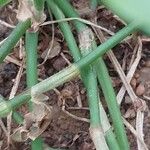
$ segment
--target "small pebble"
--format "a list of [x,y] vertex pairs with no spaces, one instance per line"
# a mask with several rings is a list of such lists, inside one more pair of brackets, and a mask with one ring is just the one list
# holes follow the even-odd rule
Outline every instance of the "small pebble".
[[145,88],[143,84],[139,84],[136,90],[137,97],[138,96],[142,96],[145,92]]

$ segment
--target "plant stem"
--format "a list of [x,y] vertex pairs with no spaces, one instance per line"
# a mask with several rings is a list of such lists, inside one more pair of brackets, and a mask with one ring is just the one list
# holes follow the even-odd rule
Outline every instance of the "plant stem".
[[31,149],[34,150],[43,150],[43,143],[44,143],[41,137],[36,138],[33,142],[32,140],[31,146]]
[[[27,87],[30,88],[34,85],[38,83],[37,68],[37,49],[38,37],[38,33],[32,32],[27,31],[26,34],[26,42],[25,40],[26,44],[26,73]],[[32,104],[33,103],[29,102],[29,108],[31,112],[32,110]]]
[[118,104],[117,103],[116,98],[113,87],[112,88],[111,80],[107,71],[107,69],[104,63],[105,62],[101,60],[103,58],[98,59],[100,60],[99,62],[100,65],[96,65],[96,69],[99,70],[100,73],[96,74],[98,75],[98,79],[102,88],[107,104],[109,109],[110,115],[112,119],[115,132],[117,140],[120,146],[120,149],[129,149],[128,141],[126,135],[124,128],[123,121],[122,123],[121,115]]
[[[34,85],[38,83],[37,66],[37,49],[38,37],[38,33],[36,32],[28,32],[27,30],[26,35],[26,69],[27,83],[27,87],[30,88]],[[33,140],[31,144],[32,150],[42,150],[43,148],[42,149],[43,142],[41,138],[40,137],[36,138],[34,141]],[[29,101],[29,108],[31,112],[32,110],[32,103],[33,102]]]
[[0,0],[0,8],[6,5],[10,2],[12,1],[10,0]]
[[[97,127],[100,123],[99,112],[98,103],[99,103],[97,95],[97,83],[95,74],[93,77],[93,70],[91,66],[89,66],[81,70],[81,76],[87,89],[88,96],[90,108],[93,107],[93,109],[89,109],[92,111],[90,116],[91,120],[91,124],[95,126],[96,125]],[[81,57],[81,55],[79,51],[78,47],[71,31],[70,27],[67,22],[61,22],[63,23],[59,23],[61,29],[67,42],[67,43],[72,54],[75,62],[79,60]],[[59,8],[56,5],[53,1],[53,0],[49,1],[47,1],[51,10],[53,11],[51,12],[55,15],[56,19],[63,19],[65,18],[63,14]],[[83,54],[84,56],[84,51]]]
[[100,101],[99,103],[100,111],[100,115],[102,127],[105,135],[106,140],[108,145],[111,150],[120,150],[118,143],[114,134],[112,128],[110,124],[106,113]]
[[[71,13],[72,15],[72,17],[76,18],[78,16],[79,17],[76,11],[75,13],[73,9],[72,11],[72,7],[70,7],[70,4],[65,2],[64,0],[65,4],[65,8],[68,8],[64,11],[62,11],[66,14],[67,14]],[[76,22],[73,21],[76,28],[81,29],[81,30],[85,28],[87,26],[85,25],[81,22],[77,20]],[[58,0],[55,0],[55,3],[60,4],[62,3],[62,1],[59,3],[58,1],[60,0],[56,1]],[[47,2],[50,2],[52,0],[47,0]],[[60,5],[59,7],[61,8]],[[64,8],[64,5],[63,6]]]
[[[34,85],[38,83],[37,66],[37,52],[38,36],[38,32],[33,32],[27,31],[26,34],[26,42],[25,40],[26,46],[26,75],[27,83],[27,87],[30,88]],[[43,142],[41,138],[39,137],[37,138],[33,141],[32,142],[31,144],[32,150],[42,150],[43,148]],[[32,110],[32,103],[33,102],[29,101],[29,108],[31,112]]]
[[26,45],[25,44],[26,48],[26,71],[27,87],[29,88],[38,83],[37,67],[37,50],[38,38],[38,34],[37,32],[33,32],[27,31],[26,34],[26,41],[25,39]]
[[37,11],[41,11],[40,12],[44,10],[44,6],[45,0],[34,0],[34,5]]
[[[52,76],[46,79],[35,85],[31,88],[23,92],[17,96],[16,96],[10,100],[5,102],[11,109],[15,109],[21,105],[25,103],[30,99],[32,94],[41,94],[54,88],[70,80],[79,75],[79,70],[88,65],[95,62],[96,58],[97,59],[110,49],[112,48],[120,42],[126,37],[130,34],[135,31],[136,27],[135,23],[132,22],[132,23],[128,25],[118,32],[104,43],[99,46],[93,51],[91,52],[87,55],[82,58],[82,59],[66,68]],[[0,107],[0,115],[2,118],[2,112],[6,109],[2,107]],[[0,104],[1,106],[1,102]]]
[[12,32],[1,46],[0,49],[0,63],[2,63],[5,58],[13,49],[13,48],[19,40],[20,38],[30,26],[31,24],[31,23],[30,19],[27,19],[26,21],[18,23],[18,24]]
[[[120,148],[126,149],[130,149],[129,148],[127,137],[125,133],[124,125],[123,124],[120,111],[116,100],[115,95],[113,90],[111,81],[110,81],[108,72],[106,67],[104,63],[102,58],[100,57],[98,61],[95,62],[95,66],[97,71],[98,78],[101,84],[104,94],[107,93],[107,95],[105,95],[106,100],[113,123],[117,139],[120,146]],[[73,7],[67,2],[69,1],[63,0],[56,0],[56,2],[59,6],[64,12],[68,17],[79,17],[79,15],[75,12]],[[81,26],[77,26],[78,24],[78,22],[75,20],[73,23],[75,24],[76,28],[80,34],[81,31],[85,29],[83,28],[79,27]],[[93,48],[95,49],[96,48],[96,44],[93,44]],[[100,75],[103,74],[105,75],[105,77]],[[67,4],[67,9],[65,9],[65,8]],[[109,93],[109,89],[111,90]],[[86,29],[87,27],[84,28]],[[102,80],[103,82],[100,81]],[[94,41],[93,43],[95,43]],[[111,98],[111,102],[110,100]],[[113,102],[112,100],[113,98]],[[71,11],[68,11],[69,10]],[[99,78],[100,77],[102,78]],[[110,96],[107,96],[108,95]]]
[[[27,90],[22,93],[18,95],[13,98],[8,102],[6,102],[9,108],[10,106],[12,109],[12,111],[16,109],[17,108],[18,108],[22,105],[29,101],[31,98],[31,94],[30,90]],[[1,117],[1,112],[0,115]]]
[[[81,70],[81,76],[87,89],[88,100],[90,109],[90,129],[93,129],[91,130],[92,132],[94,128],[96,132],[99,130],[100,124],[99,107],[98,103],[99,103],[98,95],[97,81],[95,73],[92,67],[93,66],[87,66],[87,67]],[[71,52],[74,57],[74,61],[78,61],[80,59],[81,55],[78,48],[72,33],[70,27],[67,22],[61,22],[63,23],[59,23],[61,29],[63,33],[69,47]],[[65,18],[63,14],[59,8],[56,5],[53,0],[49,1],[48,2],[49,6],[55,16],[56,19],[63,19]],[[103,133],[104,132],[100,132],[101,134],[101,136],[95,139],[101,144],[102,149],[107,149],[107,146],[105,142],[104,137],[102,139]],[[87,54],[88,52],[86,51],[90,51],[91,47],[90,47],[86,50],[85,48],[82,52],[84,56],[86,52]],[[101,149],[99,148],[98,148],[97,144],[95,145],[97,149]],[[98,134],[93,134],[93,136],[97,135]]]
[[40,22],[43,18],[42,19],[43,15],[44,9],[45,0],[34,0],[34,6],[36,11],[35,12],[35,17],[36,21]]
[[[69,24],[66,22],[62,22],[58,24],[60,25],[59,26],[61,30],[63,33],[64,37],[66,41],[70,51],[73,57],[74,61],[77,61],[81,59],[81,56],[80,51],[77,45],[74,37],[70,28]],[[52,12],[56,19],[64,19],[65,17],[61,10],[58,7],[54,2],[53,0],[49,0],[51,1],[47,1],[48,5],[48,7]]]

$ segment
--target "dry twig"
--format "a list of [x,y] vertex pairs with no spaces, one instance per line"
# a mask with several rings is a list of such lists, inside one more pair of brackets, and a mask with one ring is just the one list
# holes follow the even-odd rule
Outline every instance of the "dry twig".
[[8,23],[2,20],[0,20],[0,24],[7,27],[12,29],[16,27],[15,26]]
[[[52,39],[49,45],[49,48],[45,57],[44,60],[40,65],[42,65],[46,62],[53,47],[55,35],[55,31],[54,24],[52,24]],[[53,17],[51,13],[49,13],[50,15],[51,20],[53,23]]]
[[[20,67],[14,82],[14,84],[11,90],[11,92],[9,98],[10,99],[12,99],[15,95],[18,89],[18,88],[22,74],[23,70],[23,62],[21,67]],[[8,146],[9,147],[10,140],[11,128],[12,117],[12,113],[10,113],[7,117],[7,132],[8,136],[7,140]]]

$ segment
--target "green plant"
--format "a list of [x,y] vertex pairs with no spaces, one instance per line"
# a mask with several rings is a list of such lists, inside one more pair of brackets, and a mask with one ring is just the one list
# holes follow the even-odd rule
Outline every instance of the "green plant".
[[0,7],[2,7],[6,5],[10,2],[12,1],[10,0],[0,0]]
[[12,52],[13,48],[17,43],[21,37],[31,25],[31,21],[30,19],[26,19],[28,20],[18,23],[18,24],[11,34],[9,36],[6,41],[6,42],[3,43],[0,48],[0,63],[2,63],[6,56],[11,52]]
[[[118,32],[104,43],[97,47],[93,34],[90,28],[82,22],[78,20],[71,21],[73,24],[79,36],[79,41],[80,47],[79,49],[68,22],[60,22],[59,25],[62,32],[64,36],[71,53],[74,59],[75,63],[66,68],[52,76],[39,83],[37,83],[38,76],[37,71],[37,58],[38,30],[40,22],[42,18],[44,9],[45,0],[35,0],[31,2],[33,2],[35,9],[34,18],[29,18],[19,23],[7,39],[0,48],[0,62],[2,62],[5,58],[12,50],[19,40],[22,35],[26,33],[25,37],[26,55],[26,63],[27,85],[28,89],[19,95],[18,95],[9,101],[5,101],[4,99],[0,101],[0,116],[4,117],[12,111],[14,111],[13,116],[18,123],[22,125],[23,117],[18,113],[14,110],[23,104],[29,103],[29,108],[32,113],[32,104],[30,99],[56,87],[73,78],[80,74],[86,88],[87,92],[89,108],[90,108],[90,129],[93,140],[97,149],[103,148],[104,149],[108,149],[120,150],[118,149],[128,150],[129,147],[122,120],[120,111],[116,101],[116,97],[112,85],[107,69],[102,57],[108,50],[112,48],[120,42],[126,37],[130,34],[140,29],[141,30],[149,35],[149,30],[146,23],[150,23],[144,20],[148,19],[144,17],[145,13],[141,15],[144,19],[138,19],[135,21],[134,19],[137,14],[131,10],[128,12],[131,13],[131,18],[125,14],[129,8],[123,9],[125,3],[132,6],[133,2],[127,0],[127,2],[122,2],[118,0],[115,1],[111,0],[90,0],[90,7],[94,12],[98,3],[102,3],[115,12],[125,20],[129,23],[128,25]],[[66,15],[66,17],[79,18],[78,14],[67,0],[47,0],[47,5],[57,20],[64,19]],[[104,110],[100,101],[99,94],[97,79],[100,84],[106,100],[110,115],[113,121],[114,133],[113,132],[112,127],[104,133],[101,129],[103,127],[102,118],[107,120],[107,125],[110,126]],[[32,149],[43,149],[43,142],[41,138],[38,138],[34,141],[32,141]],[[88,43],[84,43],[81,36],[88,36],[85,38],[89,39]],[[6,5],[7,1],[0,1],[0,6]],[[141,2],[138,0],[138,4],[135,9],[139,8]],[[37,21],[36,27],[33,20]],[[84,44],[88,44],[87,48]],[[99,113],[103,110],[102,114]],[[95,134],[97,132],[100,134]]]
[[[95,62],[95,60],[105,53],[108,50],[114,46],[122,40],[129,34],[133,32],[135,28],[134,29],[135,25],[133,24],[131,24],[121,30],[115,35],[110,39],[98,47],[93,51],[89,54],[82,58],[82,59],[56,74],[37,84],[25,91],[19,95],[15,97],[9,101],[4,101],[0,103],[1,107],[0,108],[0,116],[2,117],[7,115],[11,110],[15,110],[17,108],[21,105],[27,102],[31,99],[31,96],[41,94],[58,86],[78,75],[80,74],[79,69],[81,69],[91,63]],[[7,112],[6,110],[7,108]]]
[[[27,31],[26,34],[26,41],[25,39],[26,47],[26,75],[27,83],[27,87],[30,88],[34,85],[38,83],[37,65],[37,51],[38,37],[38,33],[33,31]],[[32,142],[32,150],[42,150],[43,144],[42,139],[39,137],[33,141]],[[32,103],[33,102],[29,101],[29,108],[31,112],[32,110]]]

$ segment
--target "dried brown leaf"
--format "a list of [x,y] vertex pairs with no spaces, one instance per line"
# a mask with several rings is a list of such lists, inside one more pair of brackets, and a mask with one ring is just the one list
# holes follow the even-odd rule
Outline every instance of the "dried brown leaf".
[[130,119],[135,117],[136,115],[136,113],[134,109],[133,110],[133,106],[132,108],[129,108],[126,113],[125,112],[124,118],[130,118]]
[[29,4],[29,0],[19,0],[19,4],[17,16],[18,20],[23,21],[24,21],[28,19],[33,17],[33,12],[31,10],[31,4]]
[[27,140],[28,138],[27,139],[27,134],[28,130],[24,129],[24,127],[20,127],[18,128],[17,128],[11,136],[12,140],[19,142],[23,142]]
[[[47,55],[47,59],[50,59],[55,57],[59,55],[57,54],[59,54],[61,50],[61,46],[60,46],[59,42],[58,42],[54,40],[53,45],[53,47],[52,47],[50,52],[48,56]],[[48,53],[49,49],[47,49],[42,53],[41,58],[45,59],[45,58]]]
[[32,26],[34,30],[37,30],[39,25],[40,24],[44,22],[46,18],[46,15],[42,12],[44,11],[38,12],[37,11],[34,6],[32,1],[30,0],[19,0],[19,5],[18,10],[17,17],[19,21],[25,21],[30,18],[32,22]]
[[29,113],[25,115],[24,120],[23,126],[18,128],[14,133],[12,136],[13,140],[18,141],[24,141],[28,139],[28,138],[34,140],[41,134],[44,132],[50,123],[54,116],[55,113],[55,116],[58,111],[58,109],[52,107],[47,105],[46,102],[48,99],[48,97],[42,94],[38,96],[34,96],[32,99],[33,104],[33,108],[32,112],[29,112]]

